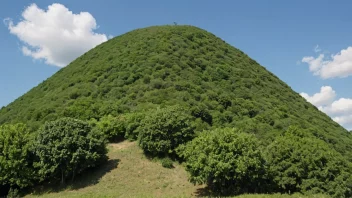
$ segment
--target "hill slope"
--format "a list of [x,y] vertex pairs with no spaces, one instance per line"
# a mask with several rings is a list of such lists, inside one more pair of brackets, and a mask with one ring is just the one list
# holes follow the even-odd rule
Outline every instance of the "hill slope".
[[[53,187],[47,186],[38,186],[25,197],[186,197],[203,197],[209,195],[204,185],[194,185],[187,181],[187,174],[182,165],[174,163],[175,167],[171,169],[163,168],[159,161],[151,161],[146,158],[141,149],[137,146],[136,142],[132,142],[124,141],[124,142],[109,145],[109,161],[100,168],[91,172],[82,175],[77,178],[73,184],[71,183],[66,186],[57,186]],[[288,195],[274,194],[276,195],[244,195],[238,197],[240,198],[303,198],[307,197],[300,194]],[[330,197],[326,195],[311,195],[310,198],[324,198]]]
[[333,147],[351,160],[352,156],[352,138],[351,134],[296,93],[287,85],[241,51],[231,46],[212,34],[196,27],[188,26],[157,26],[132,31],[103,43],[83,55],[42,83],[0,110],[0,124],[10,122],[23,122],[35,129],[43,122],[65,116],[79,118],[85,120],[93,118],[98,119],[104,115],[110,114],[115,115],[123,113],[140,111],[161,106],[177,104],[189,107],[191,114],[197,118],[197,130],[227,126],[241,128],[247,132],[253,133],[267,142],[291,125],[297,125],[308,130],[317,137],[327,142]]
[[65,186],[58,187],[42,186],[37,186],[31,194],[35,196],[52,197],[190,197],[197,194],[197,189],[201,190],[203,186],[196,186],[187,181],[187,174],[183,167],[175,163],[175,168],[171,169],[163,168],[159,162],[147,160],[142,151],[135,142],[130,142],[126,141],[116,144],[109,144],[109,161],[100,168],[89,172],[88,174],[82,174],[76,181]]

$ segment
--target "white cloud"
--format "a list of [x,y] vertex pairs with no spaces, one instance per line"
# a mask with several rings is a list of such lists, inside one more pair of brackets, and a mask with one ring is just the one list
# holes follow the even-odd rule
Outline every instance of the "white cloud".
[[314,105],[318,107],[329,104],[335,99],[336,95],[335,91],[329,86],[322,86],[320,92],[315,94],[312,96],[310,96],[306,93],[301,93],[300,95],[306,99],[308,101]]
[[329,105],[325,107],[322,108],[322,110],[330,115],[342,115],[351,114],[352,116],[352,99],[344,98],[340,98],[340,99],[335,101]]
[[321,70],[322,64],[323,64],[324,54],[320,54],[317,58],[311,57],[303,57],[302,62],[304,63],[308,63],[310,71],[313,72],[314,72],[314,74],[318,75],[320,70]]
[[341,52],[334,55],[331,55],[331,57],[326,59],[325,58],[324,54],[320,54],[319,56],[315,58],[311,56],[303,57],[302,60],[303,63],[307,63],[309,66],[310,71],[324,79],[339,77],[342,78],[352,75],[352,47],[348,47],[347,49],[344,49],[340,51]]
[[309,95],[305,93],[301,93],[301,96],[305,98],[308,101],[319,108],[319,109],[327,114],[332,117],[332,119],[343,126],[348,129],[352,129],[352,99],[350,98],[341,98],[337,100],[334,100],[336,96],[336,94],[334,90],[329,86],[322,86],[320,92],[313,95],[314,96],[309,96]]
[[351,124],[352,122],[352,115],[348,115],[346,116],[342,116],[334,117],[334,121],[338,122],[342,124]]
[[80,12],[79,14],[75,14],[63,5],[55,3],[49,6],[47,10],[39,9],[36,4],[32,4],[25,9],[22,14],[23,19],[18,24],[14,24],[11,19],[5,19],[4,22],[7,23],[10,32],[18,37],[24,44],[22,48],[23,55],[30,56],[35,59],[44,59],[47,64],[63,67],[90,49],[103,42],[107,41],[107,36],[104,34],[98,34],[93,31],[98,28],[95,19],[89,12]]
[[352,115],[348,115],[344,116],[338,116],[333,118],[334,121],[344,126],[349,130],[352,130]]
[[318,53],[319,52],[322,50],[320,49],[319,45],[316,45],[314,49],[314,52]]

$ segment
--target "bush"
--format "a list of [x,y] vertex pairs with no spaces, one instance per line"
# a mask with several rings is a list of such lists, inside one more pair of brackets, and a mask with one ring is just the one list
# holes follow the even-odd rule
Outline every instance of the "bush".
[[137,140],[139,133],[139,127],[141,123],[141,122],[145,117],[145,113],[137,112],[135,113],[131,113],[123,115],[125,123],[125,138],[129,139],[130,140]]
[[351,164],[344,159],[341,154],[329,147],[327,143],[314,137],[309,135],[304,131],[295,127],[290,127],[283,135],[278,137],[270,144],[266,150],[266,159],[269,165],[269,173],[272,177],[276,185],[277,191],[286,192],[299,192],[311,194],[323,193],[327,193],[334,197],[352,197],[352,187]]
[[8,193],[7,196],[7,198],[20,198],[19,191],[18,189],[13,189],[11,188]]
[[24,188],[24,187],[31,186],[36,178],[36,172],[33,167],[33,159],[30,152],[30,138],[29,133],[25,125],[21,124],[11,125],[7,124],[7,125],[0,126],[0,187],[4,186]]
[[252,135],[240,132],[234,129],[227,128],[223,129],[216,129],[212,131],[207,131],[200,134],[200,135],[184,146],[179,147],[178,154],[185,159],[186,169],[190,174],[190,181],[195,184],[207,184],[212,191],[220,194],[224,194],[248,192],[259,192],[264,186],[260,184],[265,175],[264,160],[260,151],[258,148],[258,140]]
[[35,152],[39,160],[35,164],[39,169],[39,173],[42,177],[42,179],[53,178],[60,178],[62,183],[64,183],[65,179],[70,176],[74,179],[75,175],[90,167],[94,167],[107,159],[106,152],[107,154],[106,142],[102,133],[92,129],[90,125],[86,122],[70,118],[63,118],[56,121],[48,122],[40,129],[36,135],[35,142]]
[[166,168],[173,168],[174,166],[173,167],[173,162],[170,158],[166,157],[167,158],[163,158],[161,161],[162,166]]
[[170,106],[170,107],[159,109],[147,116],[142,120],[140,128],[139,139],[139,144],[142,149],[147,153],[153,155],[168,155],[173,153],[175,148],[179,145],[189,141],[194,137],[194,129],[191,123],[192,116],[186,114],[184,109],[178,106]]
[[102,117],[96,124],[96,128],[97,127],[99,131],[101,131],[106,135],[107,139],[111,142],[121,141],[124,138],[126,129],[124,121],[124,119],[120,117],[115,117],[110,115]]

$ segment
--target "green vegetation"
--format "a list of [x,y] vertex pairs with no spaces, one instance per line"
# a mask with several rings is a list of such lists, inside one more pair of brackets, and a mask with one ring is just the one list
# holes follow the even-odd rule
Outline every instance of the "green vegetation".
[[18,187],[23,188],[32,185],[35,178],[36,172],[33,166],[33,159],[31,159],[30,150],[30,138],[29,133],[25,125],[21,124],[14,125],[6,125],[0,126],[0,190],[9,190],[4,187],[7,186]]
[[[89,51],[13,102],[0,110],[0,188],[15,194],[17,188],[21,189],[33,185],[37,186],[59,180],[63,181],[98,165],[106,159],[105,139],[114,142],[125,140],[137,140],[140,147],[148,157],[160,159],[158,165],[179,170],[180,166],[174,160],[184,163],[191,182],[206,185],[202,191],[207,195],[236,195],[242,193],[303,193],[309,196],[320,193],[336,197],[351,197],[352,187],[352,135],[303,98],[275,76],[239,50],[227,44],[212,34],[195,27],[178,25],[153,27],[135,30],[110,40]],[[117,180],[127,177],[136,182],[125,188],[132,190],[139,187],[143,179],[128,166],[125,175],[113,177]],[[92,194],[111,196],[113,192],[125,193],[117,189],[106,192],[88,191]],[[160,191],[166,195],[175,195],[166,191]],[[119,180],[111,183],[122,185]],[[33,173],[29,179],[28,172]],[[166,189],[169,184],[164,183]]]
[[106,141],[102,132],[92,129],[88,123],[71,118],[61,118],[60,120],[48,122],[30,137],[30,135],[25,125],[21,124],[11,125],[7,124],[0,126],[0,184],[1,196],[8,192],[10,197],[18,194],[18,189],[22,189],[36,185],[43,181],[53,181],[57,179],[61,180],[62,185],[66,178],[70,177],[73,182],[75,175],[80,173],[88,168],[95,167],[106,161]]
[[187,181],[187,173],[183,167],[177,163],[174,163],[174,169],[164,168],[158,160],[150,160],[144,155],[144,151],[139,147],[137,142],[124,141],[117,143],[108,144],[108,154],[109,160],[98,169],[91,170],[76,177],[75,181],[71,183],[69,182],[62,186],[53,184],[45,184],[35,187],[26,197],[50,197],[54,198],[71,197],[93,197],[97,198],[104,197],[112,197],[126,198],[143,197],[147,198],[160,197],[168,197],[175,198],[184,197],[186,198],[195,196],[202,192],[204,186],[194,185]]
[[88,123],[70,118],[63,118],[56,121],[48,122],[38,131],[34,142],[35,146],[34,152],[38,158],[38,162],[34,165],[39,168],[39,173],[42,179],[53,178],[60,178],[63,184],[65,179],[70,176],[73,180],[76,174],[77,174],[88,168],[97,166],[106,160],[106,143],[103,134],[91,130],[91,128]]
[[191,125],[191,116],[187,115],[182,108],[178,107],[171,106],[171,107],[161,109],[157,109],[156,111],[149,114],[146,118],[142,120],[140,127],[139,140],[139,144],[142,149],[147,153],[155,156],[158,155],[168,155],[174,153],[174,149],[178,147],[178,145],[185,143],[190,140],[194,137],[194,131]]
[[[144,155],[144,151],[138,147],[137,142],[122,141],[124,142],[114,143],[108,145],[108,155],[109,159],[107,163],[103,164],[100,169],[91,170],[86,174],[84,173],[76,177],[75,182],[66,184],[62,186],[58,185],[48,184],[38,186],[24,197],[63,198],[61,197],[69,198],[73,197],[80,198],[92,197],[97,198],[103,197],[110,198],[108,197],[130,198],[134,197],[151,198],[160,198],[165,197],[178,198],[182,197],[186,198],[191,197],[207,197],[207,188],[203,185],[194,185],[187,181],[187,173],[184,167],[175,162],[173,169],[163,168],[159,161],[150,160]],[[261,194],[249,195],[239,195],[238,198],[330,198],[326,195],[311,195],[305,196],[301,194],[286,195],[276,194]]]
[[102,131],[108,140],[112,142],[116,141],[121,140],[124,138],[125,130],[126,130],[124,124],[125,126],[124,120],[118,117],[114,117],[110,115],[102,117],[99,121],[95,120],[96,119],[91,120],[90,124],[96,128],[100,131]]
[[257,139],[253,135],[226,128],[228,129],[217,129],[213,131],[204,132],[196,138],[191,141],[186,147],[180,149],[180,156],[184,157],[186,162],[186,169],[190,174],[190,181],[196,184],[206,184],[213,192],[227,195],[233,193],[237,194],[242,193],[257,193],[268,187],[264,185],[265,177],[265,173],[264,166],[265,162],[263,156],[258,148],[259,144]]
[[25,123],[32,128],[37,129],[46,121],[52,121],[62,117],[71,117],[83,120],[98,119],[107,115],[117,116],[124,113],[139,112],[150,109],[154,109],[158,106],[166,106],[178,104],[193,111],[193,116],[199,118],[197,127],[201,129],[224,127],[240,127],[244,132],[253,133],[268,143],[283,130],[287,129],[291,125],[296,125],[309,130],[317,137],[332,145],[339,152],[352,160],[352,141],[351,134],[322,113],[279,79],[241,51],[229,45],[212,34],[195,27],[178,25],[176,26],[159,26],[135,30],[114,38],[86,53],[42,83],[4,108],[0,109],[0,123]]
[[266,155],[269,166],[269,175],[273,176],[274,181],[281,192],[300,192],[312,194],[327,192],[334,197],[352,197],[351,187],[352,187],[352,165],[342,157],[341,154],[330,148],[328,144],[323,141],[313,137],[307,132],[292,127],[283,135],[276,138],[267,148]]
[[166,157],[168,158],[163,158],[161,161],[162,166],[165,168],[173,168],[174,166],[173,167],[173,162],[170,158]]

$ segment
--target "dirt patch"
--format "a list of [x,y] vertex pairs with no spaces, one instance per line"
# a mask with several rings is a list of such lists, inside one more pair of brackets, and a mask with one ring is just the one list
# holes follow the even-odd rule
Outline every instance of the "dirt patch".
[[124,141],[123,142],[115,143],[110,143],[109,145],[115,149],[120,150],[128,148],[136,144],[136,142]]

